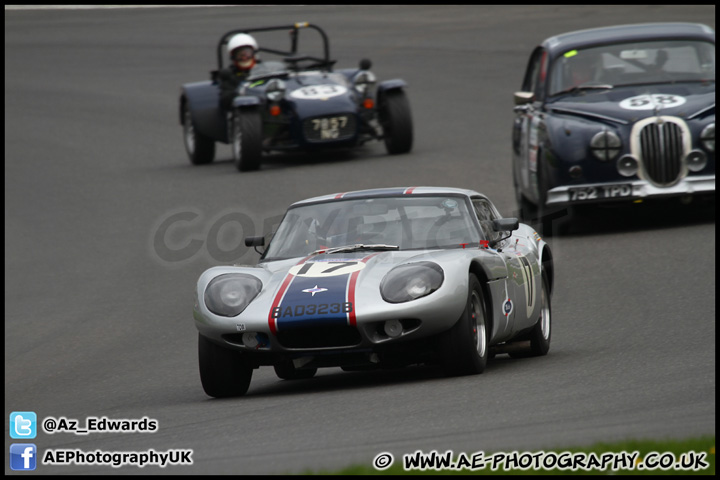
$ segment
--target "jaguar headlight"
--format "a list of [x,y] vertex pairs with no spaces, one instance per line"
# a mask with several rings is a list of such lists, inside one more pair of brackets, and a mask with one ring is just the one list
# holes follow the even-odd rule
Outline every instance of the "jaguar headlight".
[[204,298],[205,304],[210,311],[215,314],[228,317],[233,317],[239,315],[257,295],[262,290],[262,282],[254,276],[243,274],[225,274],[217,277],[210,282],[205,291]]
[[619,154],[622,144],[621,139],[612,131],[605,130],[594,135],[590,142],[590,148],[594,156],[599,160],[605,162],[612,160]]
[[370,89],[375,85],[376,81],[376,77],[372,72],[364,70],[355,75],[353,81],[355,89],[362,94],[365,95],[369,89]]
[[715,124],[711,123],[704,128],[700,134],[700,138],[703,146],[706,150],[710,152],[714,152],[715,142]]
[[434,292],[442,285],[444,278],[444,273],[440,266],[431,262],[418,262],[399,266],[391,270],[385,277],[380,286],[380,291],[383,299],[390,303],[402,303],[417,299],[428,295]]
[[285,94],[286,88],[285,82],[279,79],[273,79],[269,81],[265,91],[265,94],[268,99],[273,102],[277,102],[283,98]]

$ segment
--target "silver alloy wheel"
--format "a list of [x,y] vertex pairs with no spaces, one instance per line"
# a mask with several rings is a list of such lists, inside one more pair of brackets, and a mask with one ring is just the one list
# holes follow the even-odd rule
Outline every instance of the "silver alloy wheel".
[[473,330],[473,337],[477,352],[481,357],[485,357],[485,351],[487,347],[487,343],[484,314],[480,298],[477,292],[473,291],[471,297],[471,319]]
[[541,317],[540,321],[541,325],[541,331],[543,336],[545,340],[549,339],[551,326],[550,317],[551,313],[548,305],[547,292],[543,281],[542,296]]
[[184,138],[187,151],[192,155],[195,151],[195,134],[190,111],[189,108],[185,107],[183,127],[184,127]]

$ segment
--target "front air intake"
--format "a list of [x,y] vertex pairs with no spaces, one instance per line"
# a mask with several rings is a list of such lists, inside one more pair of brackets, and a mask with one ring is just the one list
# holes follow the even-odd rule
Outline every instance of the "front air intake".
[[683,159],[689,149],[689,141],[687,128],[682,120],[672,117],[653,117],[638,123],[633,131],[633,145],[637,145],[639,151],[633,152],[640,160],[642,170],[646,179],[657,186],[671,186],[687,173],[687,169],[683,169]]
[[359,333],[355,327],[347,326],[323,326],[321,327],[300,327],[280,329],[277,334],[277,340],[284,348],[291,349],[336,348],[343,347],[351,347],[359,345],[362,339]]

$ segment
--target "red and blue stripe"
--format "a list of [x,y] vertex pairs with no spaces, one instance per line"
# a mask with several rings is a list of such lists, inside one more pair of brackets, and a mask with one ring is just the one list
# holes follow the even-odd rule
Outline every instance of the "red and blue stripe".
[[[300,327],[319,326],[356,325],[357,314],[356,289],[358,278],[362,270],[356,270],[351,273],[319,276],[307,276],[287,274],[275,296],[268,315],[268,322],[271,333],[276,334],[278,330]],[[337,262],[340,255],[343,261],[350,261],[366,263],[378,253],[364,256],[356,254],[318,255],[314,258],[306,257],[297,264]],[[323,291],[312,294],[316,286]]]

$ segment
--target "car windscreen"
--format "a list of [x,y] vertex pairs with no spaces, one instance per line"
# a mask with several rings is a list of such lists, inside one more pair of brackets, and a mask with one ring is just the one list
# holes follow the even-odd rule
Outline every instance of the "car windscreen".
[[691,82],[715,81],[715,45],[711,42],[687,40],[662,40],[658,41],[613,44],[580,49],[571,49],[555,59],[551,68],[549,86],[549,96],[568,91],[574,87],[598,85],[619,86],[656,83]]
[[444,248],[461,248],[466,245],[478,245],[481,238],[477,225],[471,216],[465,198],[455,196],[434,196],[406,195],[401,197],[390,197],[342,200],[299,206],[288,210],[269,246],[264,259],[269,260],[305,256],[318,250],[358,244],[375,245],[379,244],[396,246],[401,250]]

